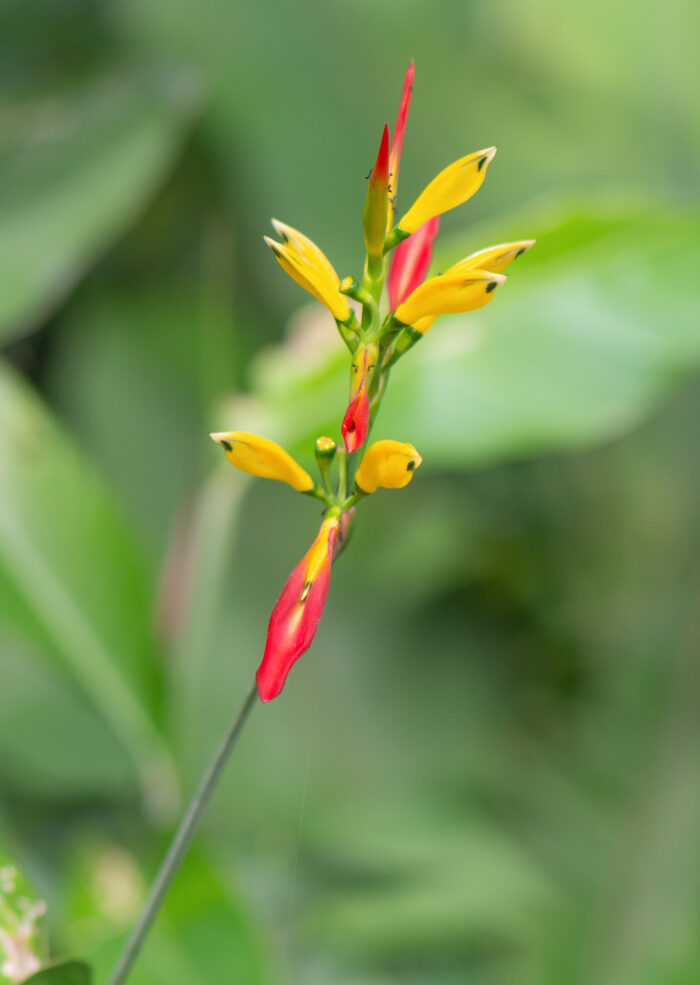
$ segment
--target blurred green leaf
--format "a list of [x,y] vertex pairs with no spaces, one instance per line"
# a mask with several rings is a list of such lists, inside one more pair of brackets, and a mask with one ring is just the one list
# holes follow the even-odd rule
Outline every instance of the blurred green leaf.
[[41,651],[4,633],[0,637],[2,647],[0,701],[0,774],[3,790],[35,799],[68,801],[76,797],[124,796],[134,790],[134,769],[122,746],[91,703],[74,681],[49,664]]
[[8,367],[0,367],[0,567],[34,618],[40,643],[51,642],[51,651],[86,692],[131,756],[145,788],[155,800],[171,786],[170,763],[155,723],[158,716],[158,684],[154,645],[149,632],[149,600],[139,553],[128,530],[108,494],[29,389]]
[[89,985],[92,980],[92,975],[89,966],[82,962],[74,960],[66,960],[49,965],[24,980],[29,985]]
[[[167,982],[171,985],[220,985],[221,981],[241,982],[247,985],[267,985],[275,980],[268,975],[270,962],[253,911],[230,877],[226,878],[195,849],[187,857],[169,893],[161,913],[129,977],[129,982],[139,985]],[[117,846],[89,838],[76,845],[78,853],[67,884],[72,921],[71,946],[88,957],[99,981],[107,981],[136,915],[144,885],[134,859]]]
[[[510,271],[509,281],[489,307],[472,314],[440,318],[422,341],[396,366],[373,436],[411,440],[424,455],[426,467],[468,466],[592,444],[628,430],[700,362],[700,334],[697,329],[695,268],[700,261],[700,220],[694,212],[647,210],[621,214],[593,204],[546,217],[517,217],[508,224],[512,237],[535,234],[538,244]],[[318,334],[316,312],[307,325],[283,347],[262,354],[254,369],[252,387],[258,403],[242,402],[230,411],[231,426],[260,429],[308,456],[312,439],[319,433],[337,434],[347,394],[347,362],[328,323],[326,338]],[[449,262],[504,236],[502,228],[471,233],[469,241],[449,244]]]
[[169,74],[158,77],[132,70],[89,79],[78,86],[60,89],[3,107],[3,138],[0,147],[0,300],[0,338],[6,339],[37,326],[76,284],[91,265],[134,220],[162,180],[178,150],[196,101],[192,78]]

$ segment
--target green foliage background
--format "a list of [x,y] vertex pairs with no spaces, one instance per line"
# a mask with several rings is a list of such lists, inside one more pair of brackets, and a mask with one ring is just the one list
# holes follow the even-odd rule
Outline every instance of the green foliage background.
[[419,985],[695,985],[700,978],[700,725],[699,290],[697,5],[688,0],[577,4],[406,0],[275,3],[7,0],[0,8],[0,666],[0,837],[50,902],[51,953],[84,956],[104,981],[180,808],[252,677],[263,645],[267,616],[287,573],[312,539],[318,519],[311,503],[274,484],[248,483],[219,460],[207,431],[250,426],[282,441],[310,467],[312,437],[337,430],[346,398],[345,360],[331,324],[281,275],[261,240],[271,214],[303,229],[327,251],[342,274],[360,271],[364,182],[384,120],[393,121],[405,67],[415,56],[418,76],[402,163],[402,202],[454,157],[495,142],[500,149],[479,196],[443,222],[437,267],[494,241],[538,236],[494,304],[470,317],[443,319],[395,373],[376,436],[414,441],[426,461],[410,488],[363,502],[353,546],[335,570],[328,609],[313,649],[294,671],[282,700],[256,711],[133,979],[134,985]]

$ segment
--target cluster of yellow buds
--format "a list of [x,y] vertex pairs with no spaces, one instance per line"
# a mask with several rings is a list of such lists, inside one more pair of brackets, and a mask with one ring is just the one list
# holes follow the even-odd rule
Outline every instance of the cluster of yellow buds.
[[[363,218],[366,255],[362,280],[349,276],[342,280],[322,250],[304,234],[284,223],[272,220],[277,239],[264,238],[285,273],[329,310],[350,353],[350,398],[339,428],[344,446],[325,436],[316,440],[315,453],[321,481],[317,481],[280,446],[263,437],[236,430],[211,434],[233,465],[249,474],[283,481],[299,492],[321,499],[326,506],[322,527],[308,552],[294,568],[272,612],[264,655],[257,674],[258,692],[264,702],[280,694],[292,665],[311,646],[325,605],[333,562],[346,544],[353,524],[356,503],[379,488],[406,487],[422,460],[414,445],[398,440],[385,440],[366,446],[371,427],[385,395],[392,367],[422,338],[439,315],[476,310],[492,300],[497,289],[505,283],[504,270],[534,243],[531,239],[491,246],[459,261],[442,274],[427,278],[440,215],[467,201],[480,188],[497,148],[492,147],[467,155],[447,167],[432,180],[398,222],[393,223],[403,140],[413,87],[414,65],[407,72],[393,138],[385,124],[375,164],[370,173]],[[357,469],[352,468],[355,453],[363,449]],[[332,483],[333,462],[338,464],[338,480]]]

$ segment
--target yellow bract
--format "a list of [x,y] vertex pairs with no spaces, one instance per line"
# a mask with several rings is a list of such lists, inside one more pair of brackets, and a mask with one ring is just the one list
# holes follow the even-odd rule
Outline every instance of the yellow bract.
[[497,151],[492,147],[464,157],[448,166],[430,182],[407,213],[400,219],[398,225],[400,229],[407,233],[413,233],[426,221],[454,208],[468,200],[480,187],[484,179],[488,165]]
[[338,275],[325,255],[314,242],[298,231],[274,219],[273,226],[283,242],[279,243],[268,237],[264,237],[266,243],[273,251],[282,269],[297,283],[328,308],[336,319],[342,322],[346,321],[350,314],[350,307],[346,297],[338,293],[339,281]]
[[492,298],[496,288],[505,282],[506,276],[488,271],[474,270],[456,275],[440,275],[429,279],[419,286],[395,311],[395,317],[401,322],[414,326],[419,331],[425,331],[429,325],[422,329],[416,324],[424,317],[475,310],[488,303]]
[[524,240],[490,247],[475,253],[460,261],[445,271],[445,275],[457,274],[476,269],[497,273],[501,273],[518,257],[534,246],[535,240]]
[[[339,521],[336,517],[325,518],[315,541],[306,556],[307,561],[304,580],[304,592],[308,595],[308,590],[326,563],[330,560],[328,556],[328,541],[333,531],[338,529]],[[302,594],[302,601],[306,595]]]
[[281,446],[270,440],[254,434],[242,431],[213,433],[209,436],[224,448],[228,461],[242,471],[260,477],[274,479],[287,483],[299,492],[307,492],[313,487],[314,483],[311,477]]
[[422,462],[422,458],[412,444],[390,440],[380,440],[372,444],[365,453],[355,477],[355,486],[363,492],[370,494],[375,492],[378,487],[391,488],[402,488],[410,482],[414,472]]

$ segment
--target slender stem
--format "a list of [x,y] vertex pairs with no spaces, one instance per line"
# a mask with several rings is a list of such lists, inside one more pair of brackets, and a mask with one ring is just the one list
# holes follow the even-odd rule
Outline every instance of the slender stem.
[[126,981],[143,943],[158,913],[171,884],[186,855],[207,805],[220,777],[232,750],[256,700],[256,687],[254,683],[217,749],[182,819],[159,869],[137,922],[123,949],[108,985],[119,985]]

